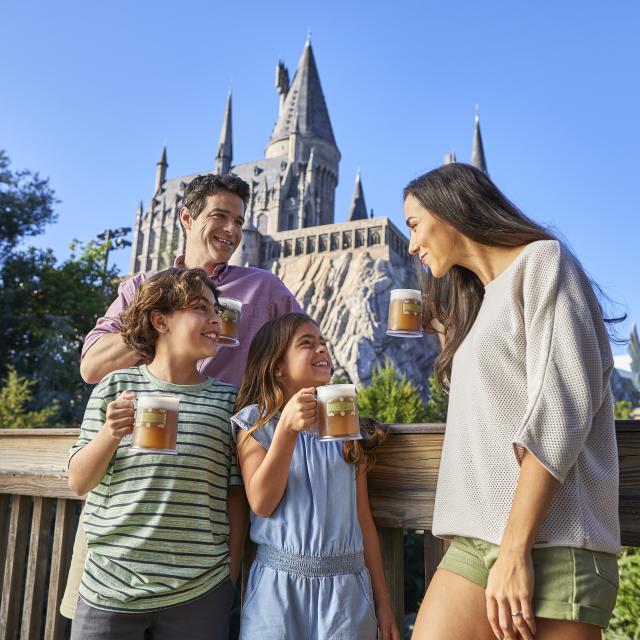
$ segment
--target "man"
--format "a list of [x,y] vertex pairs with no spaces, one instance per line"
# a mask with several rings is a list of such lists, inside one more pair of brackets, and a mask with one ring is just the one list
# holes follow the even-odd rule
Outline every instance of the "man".
[[[185,254],[176,258],[174,266],[201,267],[209,273],[222,296],[240,299],[243,304],[240,322],[240,345],[234,348],[222,348],[216,357],[199,362],[199,370],[209,376],[239,386],[246,366],[248,349],[253,336],[264,323],[291,311],[300,311],[300,306],[290,292],[276,276],[262,269],[229,265],[228,260],[241,242],[245,211],[250,193],[248,184],[234,174],[220,175],[208,174],[195,177],[185,189],[183,205],[179,215],[186,241]],[[129,306],[136,290],[155,272],[151,271],[133,276],[120,285],[117,298],[85,339],[80,369],[82,377],[87,383],[96,384],[109,372],[138,364],[138,358],[124,343],[121,336],[120,313]],[[87,550],[83,529],[79,525],[74,546],[73,555],[65,592],[60,609],[64,617],[73,618],[78,597],[78,590]],[[243,487],[231,487],[229,497],[230,545],[243,545],[248,521],[248,509]],[[236,578],[239,567],[231,567],[232,579]],[[236,547],[234,556],[241,557]]]

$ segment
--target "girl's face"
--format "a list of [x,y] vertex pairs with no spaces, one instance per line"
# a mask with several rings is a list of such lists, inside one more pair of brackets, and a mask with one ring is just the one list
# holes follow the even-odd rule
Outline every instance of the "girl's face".
[[276,374],[290,392],[294,393],[303,388],[310,387],[315,387],[327,384],[331,378],[332,362],[325,341],[316,325],[311,322],[305,322],[296,331],[282,359],[276,368]]
[[422,265],[429,268],[434,277],[439,278],[445,275],[458,261],[458,255],[462,248],[462,235],[453,227],[440,219],[422,206],[414,196],[408,195],[404,203],[404,210],[406,223],[410,231],[409,254],[418,255]]
[[181,354],[188,355],[195,360],[216,356],[219,347],[218,342],[220,334],[220,318],[218,314],[218,306],[212,291],[206,286],[200,297],[188,308],[175,311],[166,316],[166,328],[165,339],[170,340],[172,348],[180,349]]

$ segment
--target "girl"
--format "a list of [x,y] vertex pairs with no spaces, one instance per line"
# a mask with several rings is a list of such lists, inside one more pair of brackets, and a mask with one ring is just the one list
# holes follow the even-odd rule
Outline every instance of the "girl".
[[[251,509],[251,539],[258,545],[257,556],[251,569],[241,621],[242,640],[374,640],[379,627],[384,640],[399,640],[384,580],[378,539],[368,503],[366,472],[368,454],[358,442],[322,442],[309,430],[318,423],[315,387],[329,383],[333,362],[317,325],[303,313],[289,313],[264,325],[251,343],[246,371],[236,403],[237,414],[232,417],[240,466]],[[373,439],[380,441],[382,433],[379,428]]]
[[615,604],[618,578],[615,554],[619,549],[617,452],[609,381],[613,360],[603,314],[591,284],[575,257],[550,233],[523,215],[481,171],[465,164],[449,164],[411,181],[404,191],[404,210],[411,237],[409,249],[428,271],[423,288],[426,325],[444,334],[444,346],[435,364],[439,380],[451,393],[433,519],[433,534],[453,540],[428,588],[417,618],[414,639],[532,639],[590,640],[600,638]]

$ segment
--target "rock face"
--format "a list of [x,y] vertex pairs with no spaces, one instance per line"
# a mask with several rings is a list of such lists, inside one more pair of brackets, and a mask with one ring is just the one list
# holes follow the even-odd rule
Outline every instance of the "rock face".
[[351,382],[360,385],[370,383],[375,366],[384,364],[385,358],[389,358],[398,372],[403,373],[419,387],[423,401],[428,397],[427,379],[439,349],[438,339],[434,336],[427,336],[417,339],[391,337],[386,335],[387,315],[391,288],[416,288],[415,264],[409,259],[401,259],[386,247],[382,246],[330,254],[314,254],[273,262],[272,269],[292,292],[309,315],[317,321],[329,344],[336,368],[347,375]]
[[631,402],[634,407],[640,404],[640,393],[635,387],[631,378],[626,376],[618,370],[614,368],[611,375],[610,382],[613,397],[617,401],[623,400]]

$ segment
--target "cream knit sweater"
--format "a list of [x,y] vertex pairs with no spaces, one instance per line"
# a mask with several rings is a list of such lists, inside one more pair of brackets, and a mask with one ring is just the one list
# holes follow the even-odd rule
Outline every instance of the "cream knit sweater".
[[536,457],[561,484],[545,521],[537,535],[535,546],[571,546],[613,553],[619,552],[618,487],[618,460],[609,377],[614,365],[608,337],[593,289],[569,253],[558,241],[537,241],[527,245],[510,266],[485,287],[485,296],[475,323],[454,356],[448,415],[433,518],[433,533],[440,537],[469,536],[500,545],[518,480],[520,460],[525,448]]

